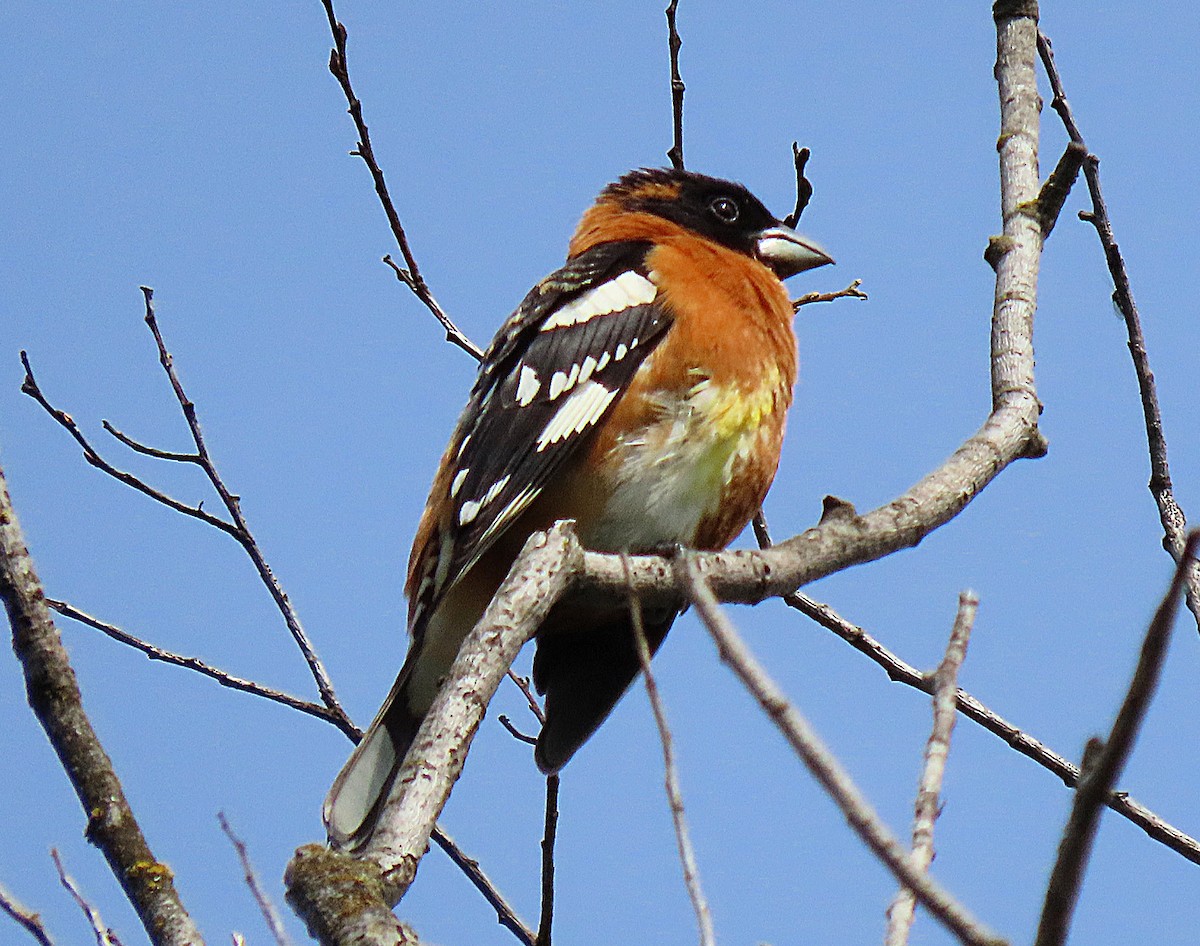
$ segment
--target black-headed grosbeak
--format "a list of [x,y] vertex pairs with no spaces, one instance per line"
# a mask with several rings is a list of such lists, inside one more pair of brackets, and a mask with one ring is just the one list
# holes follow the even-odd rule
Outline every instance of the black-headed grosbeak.
[[[651,552],[675,545],[704,550],[721,549],[734,539],[761,505],[776,471],[798,364],[792,306],[781,279],[833,261],[822,249],[780,222],[742,185],[683,171],[645,169],[629,173],[604,189],[575,230],[565,265],[538,283],[496,335],[483,358],[470,398],[440,463],[412,548],[406,585],[412,646],[388,698],[332,787],[323,812],[332,843],[352,847],[367,839],[400,765],[463,640],[476,623],[528,536],[560,519],[574,519],[581,544],[597,551]],[[558,605],[539,632],[532,678],[545,699],[546,722],[536,743],[535,762],[546,773],[558,771],[610,712],[639,671],[627,607],[593,602]],[[659,646],[678,612],[646,612],[645,629],[652,652]]]

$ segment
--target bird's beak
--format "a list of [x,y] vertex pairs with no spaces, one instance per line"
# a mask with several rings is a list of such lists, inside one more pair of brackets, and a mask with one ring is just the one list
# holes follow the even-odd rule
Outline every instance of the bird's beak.
[[803,236],[784,224],[779,223],[760,232],[756,239],[756,256],[782,280],[807,270],[834,263],[832,257],[814,241]]

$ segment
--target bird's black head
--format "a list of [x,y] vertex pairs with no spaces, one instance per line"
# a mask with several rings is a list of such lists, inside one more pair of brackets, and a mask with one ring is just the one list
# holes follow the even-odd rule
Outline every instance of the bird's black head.
[[761,260],[783,278],[833,261],[816,243],[802,237],[771,214],[759,199],[741,184],[692,172],[672,169],[639,169],[625,175],[602,192],[600,200],[613,200],[628,210],[650,213],[671,221],[723,245]]

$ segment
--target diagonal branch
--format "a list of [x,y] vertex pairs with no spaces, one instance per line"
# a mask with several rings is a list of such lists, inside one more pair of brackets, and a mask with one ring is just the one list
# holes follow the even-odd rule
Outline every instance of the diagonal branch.
[[0,590],[12,627],[14,648],[23,669],[29,703],[57,753],[87,815],[87,838],[101,849],[155,946],[202,946],[202,938],[176,892],[170,869],[155,858],[129,805],[113,767],[84,710],[76,678],[50,614],[0,470]]
[[341,87],[358,136],[356,148],[352,153],[362,158],[370,173],[390,228],[405,261],[405,267],[394,264],[390,257],[384,256],[384,262],[390,264],[397,276],[432,313],[446,332],[446,340],[458,346],[478,360],[483,353],[466,335],[461,332],[437,302],[422,275],[388,190],[383,172],[375,157],[368,128],[363,115],[362,104],[354,92],[348,70],[346,49],[347,33],[345,26],[338,20],[331,0],[322,0],[334,43],[329,60],[329,69]]
[[728,664],[789,742],[801,760],[838,806],[855,832],[901,883],[911,889],[922,904],[964,943],[973,946],[1002,946],[1005,942],[985,926],[926,873],[906,852],[898,839],[886,826],[840,764],[742,641],[696,567],[693,557],[686,554],[680,558],[679,570],[690,600],[716,644],[722,660]]
[[703,891],[695,854],[687,823],[674,752],[674,743],[659,690],[651,668],[651,655],[645,633],[641,604],[636,595],[630,594],[629,604],[634,634],[634,641],[646,688],[660,737],[664,764],[664,782],[670,808],[684,880],[698,925],[700,946],[715,946],[716,941],[710,907]]
[[[978,605],[978,598],[967,590],[959,595],[957,612],[943,660],[931,677],[934,689],[932,730],[926,746],[916,802],[912,841],[912,861],[922,870],[927,872],[935,856],[933,841],[934,826],[940,814],[940,797],[952,733],[956,719],[956,700],[958,672],[964,660]],[[915,897],[910,889],[902,887],[888,908],[885,946],[905,946],[914,919]]]
[[0,883],[0,910],[9,916],[29,933],[39,946],[55,946],[54,942],[43,923],[39,914],[25,906],[10,893],[4,886]]
[[[1128,345],[1140,392],[1151,470],[1148,486],[1157,505],[1164,534],[1163,546],[1177,563],[1182,562],[1187,525],[1186,516],[1174,497],[1162,417],[1154,377],[1150,367],[1144,336],[1128,273],[1114,235],[1099,177],[1099,158],[1086,149],[1086,145],[1066,97],[1049,38],[1039,32],[1037,39],[1039,53],[1053,92],[1052,107],[1060,117],[1071,141],[1086,152],[1083,168],[1092,204],[1092,210],[1080,212],[1080,218],[1094,227],[1104,251],[1107,265],[1114,285],[1113,300],[1126,326]],[[1200,563],[1192,561],[1185,574],[1187,604],[1200,630]]]
[[1200,547],[1200,529],[1188,536],[1168,590],[1147,630],[1137,665],[1126,695],[1109,735],[1090,761],[1086,756],[1081,778],[1048,885],[1035,946],[1061,946],[1066,940],[1104,805],[1127,761],[1158,683],[1189,567]]
[[321,719],[334,725],[356,741],[361,735],[358,729],[324,705],[307,701],[251,680],[241,678],[213,666],[197,658],[177,654],[149,643],[108,622],[104,621],[65,602],[47,598],[46,603],[60,614],[100,631],[112,639],[140,651],[149,658],[197,672],[214,680],[223,686],[258,696]]

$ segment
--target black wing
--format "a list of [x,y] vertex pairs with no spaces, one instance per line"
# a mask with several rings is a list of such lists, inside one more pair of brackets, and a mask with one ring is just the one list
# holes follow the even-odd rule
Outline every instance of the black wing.
[[438,560],[427,562],[423,574],[438,573],[422,604],[430,604],[475,563],[541,492],[546,484],[612,410],[646,356],[655,348],[671,321],[645,268],[648,245],[642,241],[604,244],[580,255],[537,285],[495,337],[484,356],[476,382],[453,439],[458,455],[446,458],[453,466],[452,476],[438,479],[447,485],[448,526],[428,543],[438,547],[421,552]]

